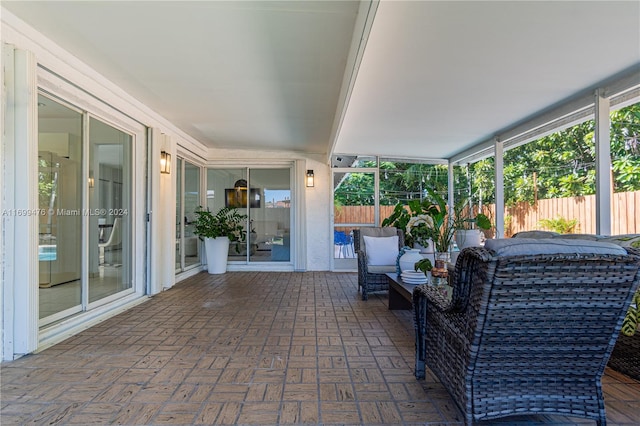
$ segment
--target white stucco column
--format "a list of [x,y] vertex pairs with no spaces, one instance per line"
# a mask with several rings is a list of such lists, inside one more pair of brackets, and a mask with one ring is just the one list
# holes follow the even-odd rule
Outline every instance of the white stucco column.
[[596,187],[595,191],[596,205],[596,233],[602,235],[611,235],[611,211],[612,185],[611,166],[610,143],[610,101],[602,95],[602,91],[598,90],[595,94],[595,140],[596,162]]
[[504,238],[504,210],[505,206],[504,199],[504,149],[503,142],[496,139],[494,143],[495,165],[494,171],[495,185],[495,218],[496,238]]
[[2,75],[4,120],[2,163],[2,235],[2,298],[2,356],[4,360],[10,360],[36,350],[38,342],[38,288],[39,284],[38,269],[38,199],[37,195],[38,179],[37,96],[36,59],[34,54],[5,44],[2,48],[4,66]]

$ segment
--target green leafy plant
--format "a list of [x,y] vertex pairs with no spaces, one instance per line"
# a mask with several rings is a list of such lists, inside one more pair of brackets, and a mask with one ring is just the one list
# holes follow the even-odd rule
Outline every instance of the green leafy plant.
[[433,266],[432,264],[428,258],[425,258],[415,263],[414,268],[415,270],[420,271],[422,271],[426,276],[426,273],[432,270]]
[[571,219],[569,220],[560,216],[554,219],[542,219],[539,221],[539,225],[544,228],[561,234],[566,234],[574,232],[579,223],[578,219]]
[[230,241],[239,241],[244,242],[246,238],[245,222],[248,215],[240,214],[236,208],[225,207],[219,210],[215,215],[209,210],[198,207],[195,212],[196,216],[196,220],[194,229],[194,233],[201,239],[207,238],[228,237]]
[[408,226],[411,219],[423,214],[427,214],[430,204],[428,200],[421,201],[419,200],[411,200],[405,204],[403,203],[397,203],[391,215],[382,221],[381,226],[392,226],[402,230],[405,232],[405,244],[411,248],[415,242],[421,244],[420,240],[422,236],[411,232]]
[[640,289],[635,292],[634,298],[631,305],[628,310],[623,322],[621,330],[622,334],[629,336],[633,336],[638,328],[638,324],[640,320]]
[[472,206],[469,205],[468,200],[464,200],[461,202],[456,204],[454,211],[454,227],[459,230],[479,229],[483,230],[487,230],[491,229],[492,225],[491,221],[487,215],[480,213],[474,215]]
[[426,213],[431,217],[431,223],[426,224],[427,234],[432,241],[437,252],[448,252],[453,241],[455,230],[454,221],[450,216],[447,209],[447,205],[443,197],[430,188],[426,188],[432,203],[426,209]]

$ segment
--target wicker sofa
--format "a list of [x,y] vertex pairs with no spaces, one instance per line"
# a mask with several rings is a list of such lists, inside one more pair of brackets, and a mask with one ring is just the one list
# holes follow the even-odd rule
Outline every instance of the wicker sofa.
[[[476,421],[523,414],[560,414],[595,419],[600,426],[606,423],[601,377],[618,335],[623,318],[640,280],[640,251],[630,248],[624,250],[612,244],[605,244],[606,250],[593,250],[588,247],[601,243],[555,239],[527,240],[496,240],[500,246],[494,249],[489,241],[484,248],[467,248],[460,253],[454,271],[452,301],[444,300],[437,290],[429,286],[417,286],[413,293],[416,334],[416,378],[425,378],[425,363],[440,380],[464,414],[466,425]],[[548,252],[556,245],[568,245],[561,253]],[[507,246],[532,244],[522,252]]]
[[[609,360],[608,366],[636,380],[640,380],[640,331],[638,331],[632,336],[627,336],[623,334],[619,336]],[[606,242],[610,242],[625,247],[629,247],[640,249],[640,234],[625,234],[608,236],[591,234],[559,234],[552,231],[525,231],[515,234],[512,238],[552,238],[573,239]]]
[[396,272],[395,260],[392,264],[384,265],[370,265],[364,240],[365,236],[377,238],[398,236],[398,250],[404,246],[404,235],[403,231],[394,227],[364,227],[362,228],[353,230],[354,244],[354,249],[357,255],[358,265],[358,286],[362,293],[362,300],[368,300],[368,295],[373,292],[388,291],[388,282],[385,274],[389,272]]

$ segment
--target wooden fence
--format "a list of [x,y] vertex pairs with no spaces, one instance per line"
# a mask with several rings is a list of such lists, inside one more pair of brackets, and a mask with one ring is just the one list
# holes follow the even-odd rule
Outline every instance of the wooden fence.
[[[524,202],[519,203],[514,206],[505,208],[505,236],[508,237],[518,232],[528,230],[544,229],[539,223],[541,219],[555,219],[559,217],[566,219],[578,219],[578,224],[574,233],[595,233],[595,195],[578,197],[547,199],[540,200],[534,205]],[[617,193],[612,194],[612,235],[635,233],[640,233],[640,191]],[[338,224],[345,223],[366,223],[373,224],[374,218],[374,206],[343,206],[334,208],[334,222],[338,230],[351,231],[351,227],[342,229]],[[380,217],[381,221],[392,213],[394,206],[380,206]],[[495,205],[488,205],[483,208],[489,212],[490,217],[495,217]]]

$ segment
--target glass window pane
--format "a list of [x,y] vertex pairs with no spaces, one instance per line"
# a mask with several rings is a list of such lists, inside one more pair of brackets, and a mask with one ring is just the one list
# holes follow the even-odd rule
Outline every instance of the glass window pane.
[[375,224],[375,172],[333,172],[334,186],[334,224]]
[[640,233],[640,221],[638,212],[640,211],[640,102],[635,104],[622,108],[611,113],[611,153],[613,180],[612,209],[612,224],[611,233],[615,235]]
[[595,233],[595,163],[594,120],[589,120],[559,131],[507,151],[504,156],[505,203],[507,210],[505,217],[505,227],[512,233],[529,230],[547,230],[562,233]]

